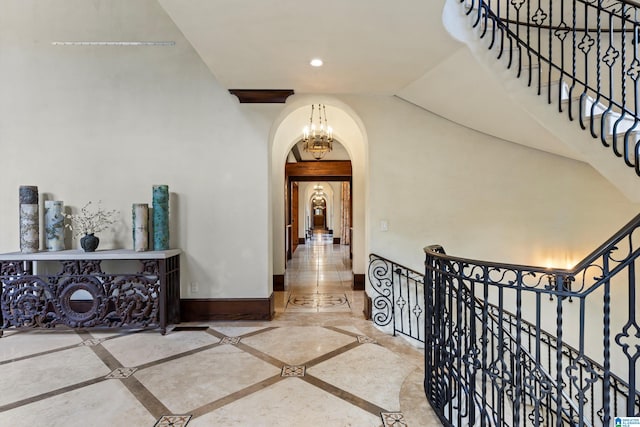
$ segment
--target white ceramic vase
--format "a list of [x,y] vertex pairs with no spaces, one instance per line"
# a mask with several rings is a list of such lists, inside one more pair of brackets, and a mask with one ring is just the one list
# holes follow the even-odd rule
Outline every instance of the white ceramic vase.
[[64,234],[64,226],[63,203],[62,201],[57,201],[47,200],[43,203],[45,207],[44,218],[45,247],[47,251],[60,251],[65,249]]
[[149,221],[149,209],[148,204],[132,204],[132,220],[133,242],[133,249],[139,252],[149,250],[149,229],[148,225]]

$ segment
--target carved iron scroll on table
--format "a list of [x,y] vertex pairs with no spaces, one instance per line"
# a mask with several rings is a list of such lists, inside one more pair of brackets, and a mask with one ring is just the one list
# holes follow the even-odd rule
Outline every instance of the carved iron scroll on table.
[[[0,299],[0,306],[2,310],[1,328],[16,327],[40,327],[49,328],[60,324],[75,328],[99,326],[108,327],[130,327],[143,328],[160,326],[159,315],[160,289],[159,260],[145,260],[140,262],[140,272],[133,274],[109,274],[102,272],[100,260],[76,260],[72,261],[61,261],[62,271],[57,275],[27,275],[19,262],[0,261],[0,279],[2,283],[2,293]],[[92,299],[75,299],[74,294],[78,291],[86,291]]]

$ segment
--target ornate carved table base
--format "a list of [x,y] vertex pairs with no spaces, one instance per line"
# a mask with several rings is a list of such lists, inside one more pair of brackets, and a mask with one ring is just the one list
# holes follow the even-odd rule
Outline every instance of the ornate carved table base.
[[[64,251],[53,253],[21,254],[0,254],[0,281],[2,285],[0,297],[0,337],[3,329],[11,327],[24,328],[50,328],[60,324],[75,328],[99,327],[118,328],[160,328],[162,334],[166,333],[167,324],[179,322],[180,275],[179,260],[179,250],[175,250],[139,253],[131,251],[116,250],[87,253],[76,251]],[[110,273],[102,271],[102,260],[137,260],[139,265],[138,271],[134,273]],[[33,261],[56,261],[61,268],[58,274],[34,274],[32,270]]]

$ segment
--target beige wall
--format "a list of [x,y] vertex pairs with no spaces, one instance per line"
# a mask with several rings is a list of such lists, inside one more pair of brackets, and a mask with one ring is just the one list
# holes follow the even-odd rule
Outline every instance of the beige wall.
[[[480,259],[547,266],[565,267],[580,260],[638,213],[639,206],[630,202],[588,165],[497,139],[460,126],[393,97],[342,97],[360,115],[368,134],[370,171],[367,219],[370,251],[402,263],[422,272],[423,246],[441,243],[450,254]],[[388,232],[379,231],[382,219],[388,222]],[[583,136],[577,130],[576,137]]]
[[[244,107],[219,84],[155,1],[71,1],[67,3],[20,0],[0,3],[0,152],[2,156],[2,177],[0,181],[0,252],[18,251],[18,187],[23,184],[38,185],[41,194],[78,208],[89,200],[102,200],[104,207],[119,209],[122,219],[114,233],[101,232],[102,248],[132,246],[130,224],[132,202],[151,202],[152,184],[168,184],[171,192],[171,246],[183,249],[182,297],[267,297],[271,294],[270,225],[270,196],[267,145],[269,129],[278,109],[272,106]],[[51,46],[51,40],[175,40],[174,47],[119,47]],[[198,293],[190,293],[191,282],[198,283]]]

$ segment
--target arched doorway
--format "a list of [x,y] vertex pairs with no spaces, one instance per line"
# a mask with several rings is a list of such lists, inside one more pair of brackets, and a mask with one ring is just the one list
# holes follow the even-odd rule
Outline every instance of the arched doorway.
[[[320,102],[326,105],[327,114],[334,129],[334,137],[341,142],[351,161],[352,173],[350,180],[350,189],[352,204],[352,213],[351,248],[353,255],[354,288],[364,289],[364,280],[367,262],[367,246],[365,218],[367,165],[366,134],[361,120],[349,106],[338,100],[326,97],[305,96],[289,98],[288,104],[274,124],[271,134],[271,180],[272,228],[270,257],[272,257],[273,290],[282,290],[284,286],[284,277],[287,255],[287,244],[293,233],[287,233],[292,227],[288,212],[289,201],[285,200],[289,183],[285,168],[293,147],[300,141],[303,127],[308,121],[311,104]],[[324,178],[321,173],[312,180],[318,181]]]
[[322,195],[318,195],[313,196],[310,202],[310,209],[311,213],[310,217],[313,218],[310,222],[310,228],[315,231],[328,231],[329,229],[327,226],[327,202],[326,198]]

